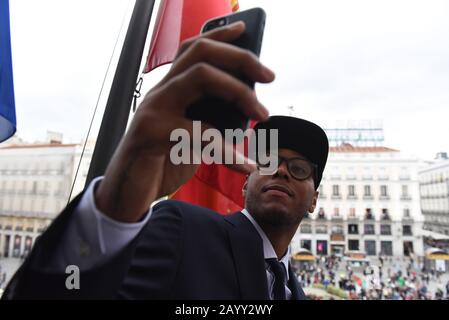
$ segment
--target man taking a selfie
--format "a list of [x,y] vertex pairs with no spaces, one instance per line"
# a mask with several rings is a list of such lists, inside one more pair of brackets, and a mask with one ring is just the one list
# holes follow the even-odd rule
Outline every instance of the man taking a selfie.
[[[276,116],[270,117],[251,89],[228,72],[239,72],[258,82],[267,83],[274,80],[274,73],[259,62],[254,54],[228,44],[240,36],[246,27],[243,23],[237,23],[213,30],[183,44],[170,70],[163,80],[148,93],[138,109],[130,127],[111,160],[104,177],[97,178],[63,211],[36,243],[31,253],[8,285],[3,297],[7,299],[47,298],[70,299],[306,299],[288,262],[290,243],[305,213],[314,211],[318,195],[317,191],[327,159],[329,142],[323,130],[313,123],[297,118]],[[235,103],[246,116],[259,122],[254,129],[278,129],[277,171],[262,175],[265,163],[254,166],[248,164],[231,167],[249,174],[243,188],[246,209],[230,216],[222,216],[211,210],[178,201],[162,201],[149,210],[154,201],[175,191],[192,177],[198,166],[194,164],[174,165],[170,160],[170,133],[180,127],[192,133],[192,121],[185,117],[185,111],[194,102],[207,95],[213,95]],[[67,285],[69,266],[80,269],[78,286],[74,288]]]

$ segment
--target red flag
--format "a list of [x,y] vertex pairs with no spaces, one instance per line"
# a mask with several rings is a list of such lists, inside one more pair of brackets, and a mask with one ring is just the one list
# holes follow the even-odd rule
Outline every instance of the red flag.
[[238,9],[238,0],[161,0],[160,6],[154,29],[146,65],[144,71],[145,73],[149,72],[159,66],[173,62],[180,44],[184,40],[200,34],[201,29],[206,21],[212,18],[228,14]]
[[[238,0],[162,0],[155,25],[147,61],[144,72],[149,72],[159,66],[172,62],[182,41],[200,34],[202,27],[207,20],[239,10]],[[171,198],[210,208],[221,213],[226,214],[240,210],[244,207],[244,201],[242,193],[242,189],[245,179],[245,175],[231,170],[221,165],[214,164],[210,165],[202,164],[192,179],[180,188]]]
[[242,194],[242,188],[245,181],[245,175],[231,170],[222,165],[212,164],[211,165],[201,164],[196,174],[170,198],[180,200],[211,209],[222,214],[227,214],[239,211],[244,207],[244,200]]
[[[242,187],[247,177],[242,173],[234,171],[220,164],[201,164],[194,177],[174,193],[171,198],[184,201],[211,209],[222,214],[227,214],[244,209],[244,198],[242,192]],[[254,127],[256,123],[255,121],[250,121],[250,128]]]

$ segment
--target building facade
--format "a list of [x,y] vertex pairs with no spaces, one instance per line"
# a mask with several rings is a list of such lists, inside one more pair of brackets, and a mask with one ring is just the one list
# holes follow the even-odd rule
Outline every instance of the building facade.
[[[11,257],[20,258],[26,256],[30,251],[37,237],[44,231],[54,218],[67,204],[81,154],[82,146],[75,144],[63,144],[52,141],[52,143],[44,144],[31,144],[5,145],[0,148],[0,257]],[[87,175],[88,162],[80,168],[80,176]],[[78,181],[74,195],[80,191],[82,183]]]
[[422,211],[424,218],[424,229],[446,235],[449,235],[449,160],[446,153],[441,153],[435,162],[421,169],[419,173],[421,204]]
[[292,252],[301,248],[309,249],[314,255],[344,254],[349,251],[361,251],[370,256],[382,255],[399,257],[412,255],[423,256],[423,246],[421,232],[423,220],[420,207],[418,173],[420,161],[416,158],[406,157],[396,150],[377,146],[366,147],[354,146],[346,143],[336,147],[331,147],[328,161],[319,190],[319,198],[315,212],[303,220],[292,242]]

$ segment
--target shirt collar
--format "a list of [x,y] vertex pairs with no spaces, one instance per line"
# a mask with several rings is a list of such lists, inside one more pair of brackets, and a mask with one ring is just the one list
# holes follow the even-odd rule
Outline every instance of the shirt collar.
[[[247,217],[250,222],[251,222],[258,232],[262,239],[263,243],[264,259],[275,258],[277,259],[277,256],[273,247],[270,241],[263,230],[262,229],[256,221],[246,209],[244,209],[241,211],[245,217]],[[279,261],[284,264],[287,276],[287,280],[289,280],[288,266],[289,258],[291,253],[291,249],[289,245],[287,252]]]

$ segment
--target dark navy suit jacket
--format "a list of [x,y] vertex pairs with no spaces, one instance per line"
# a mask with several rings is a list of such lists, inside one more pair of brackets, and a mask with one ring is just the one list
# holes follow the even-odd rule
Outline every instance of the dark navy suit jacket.
[[[49,265],[74,209],[80,199],[79,195],[54,221],[36,242],[33,250],[11,280],[3,296],[4,299],[244,299],[249,300],[268,299],[268,289],[263,250],[262,239],[250,221],[241,212],[228,216],[222,216],[213,211],[183,202],[170,200],[161,202],[154,207],[152,217],[133,241],[105,264],[80,274],[80,289],[68,290],[65,285],[68,274],[54,272]],[[289,287],[292,292],[292,299],[305,299],[305,295],[290,267]]]

